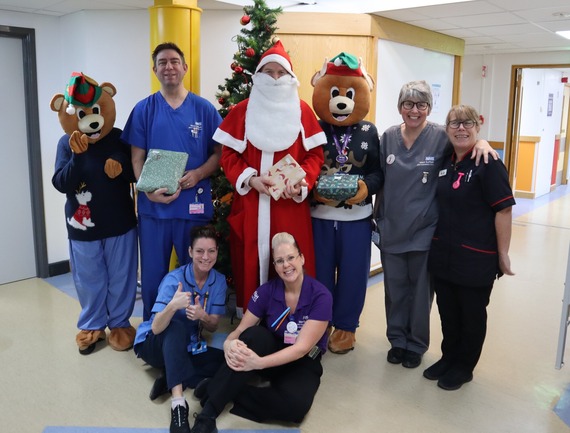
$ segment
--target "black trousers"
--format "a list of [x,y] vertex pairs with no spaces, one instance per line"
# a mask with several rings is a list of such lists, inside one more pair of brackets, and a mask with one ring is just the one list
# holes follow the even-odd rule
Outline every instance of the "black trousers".
[[168,390],[181,383],[184,387],[193,388],[204,378],[212,377],[224,362],[223,351],[216,348],[208,347],[207,351],[194,355],[187,351],[187,345],[190,338],[184,326],[179,321],[172,321],[162,333],[155,335],[151,332],[147,336],[146,340],[136,345],[135,353],[152,367],[163,369],[166,375]]
[[452,283],[443,279],[435,277],[434,282],[437,303],[441,319],[443,338],[441,346],[442,358],[453,363],[468,372],[472,372],[480,357],[487,330],[487,313],[486,308],[489,302],[493,284],[483,287],[469,287]]
[[[319,387],[323,370],[320,361],[320,355],[316,360],[305,357],[288,364],[259,371],[237,372],[228,367],[227,364],[222,365],[208,386],[208,400],[214,407],[218,414],[222,412],[226,405],[233,401],[234,405],[230,412],[239,416],[258,422],[270,420],[300,423],[309,410]],[[239,337],[246,345],[261,357],[275,352],[283,348],[284,344],[276,339],[264,326],[254,326],[244,331]],[[260,376],[269,381],[270,385],[262,387],[255,386],[250,383]]]

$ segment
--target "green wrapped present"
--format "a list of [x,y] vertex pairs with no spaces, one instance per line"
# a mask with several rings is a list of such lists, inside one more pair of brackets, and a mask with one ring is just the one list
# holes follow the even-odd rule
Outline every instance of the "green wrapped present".
[[183,176],[188,158],[188,154],[184,152],[171,151],[160,149],[150,149],[142,169],[142,171],[136,186],[138,190],[146,192],[152,192],[160,188],[167,188],[166,194],[174,194],[177,190],[179,186],[179,181]]
[[358,190],[358,181],[361,175],[337,174],[332,175],[321,175],[316,188],[318,194],[323,197],[331,200],[342,201],[354,196]]

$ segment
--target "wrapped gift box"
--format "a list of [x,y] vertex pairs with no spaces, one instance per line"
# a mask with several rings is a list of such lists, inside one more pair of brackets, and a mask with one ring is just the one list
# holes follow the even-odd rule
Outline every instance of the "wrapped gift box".
[[167,188],[166,194],[174,194],[177,190],[179,186],[178,182],[183,176],[188,158],[188,154],[184,152],[171,151],[160,149],[150,149],[148,153],[136,186],[139,191],[152,192],[160,188]]
[[275,184],[269,188],[270,195],[276,200],[278,200],[288,184],[296,185],[299,182],[306,176],[306,172],[302,169],[295,159],[289,154],[288,154],[280,160],[268,170],[268,176]]
[[325,175],[320,176],[316,189],[318,194],[323,197],[332,200],[342,201],[354,196],[358,190],[358,180],[360,179],[360,175],[337,174]]

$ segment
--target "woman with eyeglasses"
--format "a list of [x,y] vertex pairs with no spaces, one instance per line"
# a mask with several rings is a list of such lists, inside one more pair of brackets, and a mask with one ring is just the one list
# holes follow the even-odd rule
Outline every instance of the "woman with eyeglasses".
[[[387,355],[388,362],[410,368],[417,368],[429,346],[429,323],[433,292],[430,287],[430,279],[427,268],[428,253],[438,217],[438,208],[435,197],[438,174],[445,155],[451,154],[451,146],[444,127],[427,120],[433,104],[430,86],[424,81],[412,81],[402,86],[398,100],[398,109],[404,123],[388,128],[380,138],[380,163],[384,176],[384,185],[377,195],[377,221],[380,234],[380,248],[384,277],[387,338],[392,346]],[[477,162],[482,154],[486,163],[489,152],[494,158],[499,157],[485,140],[477,144]]]
[[[225,362],[212,379],[203,381],[196,387],[194,395],[201,400],[204,409],[197,416],[192,433],[217,433],[216,419],[228,403],[233,402],[231,413],[257,422],[269,420],[300,423],[310,408],[319,386],[322,373],[321,358],[327,347],[327,326],[332,317],[332,295],[326,287],[313,278],[304,274],[303,267],[305,259],[292,235],[282,232],[274,235],[271,242],[274,268],[279,276],[258,287],[250,299],[248,308],[236,329],[230,333],[224,343]],[[252,380],[259,379],[270,381],[267,386],[252,386]]]
[[440,209],[439,218],[431,247],[428,264],[433,280],[442,327],[443,336],[441,359],[424,371],[424,378],[436,380],[439,387],[446,390],[455,390],[472,380],[474,369],[479,359],[486,333],[487,314],[486,310],[495,279],[503,275],[513,275],[508,253],[511,235],[512,207],[515,203],[506,168],[500,160],[477,166],[469,157],[476,142],[480,127],[478,114],[472,106],[456,105],[447,113],[446,130],[454,151],[445,160],[437,180],[437,199]]

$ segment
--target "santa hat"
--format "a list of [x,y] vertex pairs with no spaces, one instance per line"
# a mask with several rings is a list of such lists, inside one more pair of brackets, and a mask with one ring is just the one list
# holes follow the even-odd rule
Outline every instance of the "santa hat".
[[71,115],[75,114],[75,105],[86,107],[90,107],[97,102],[102,93],[102,89],[96,81],[87,76],[82,73],[77,72],[73,72],[65,91],[64,99],[68,102],[68,106],[66,112]]
[[256,73],[260,71],[262,67],[268,63],[273,62],[280,64],[293,78],[297,78],[293,71],[291,60],[289,56],[282,45],[281,41],[277,41],[274,45],[263,54],[259,63],[255,71]]

